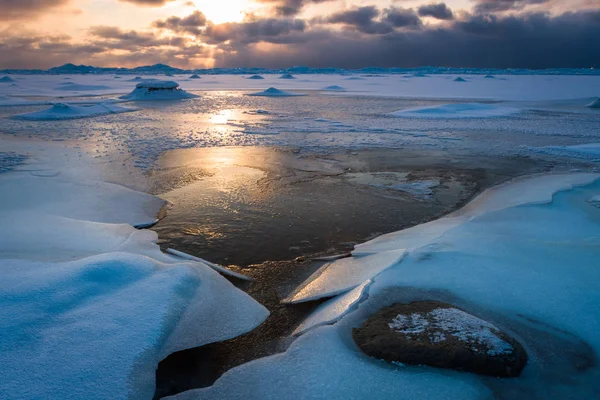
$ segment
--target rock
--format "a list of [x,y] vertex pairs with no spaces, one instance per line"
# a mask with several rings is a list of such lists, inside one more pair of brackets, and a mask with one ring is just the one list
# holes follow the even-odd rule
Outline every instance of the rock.
[[397,304],[381,309],[373,315],[359,328],[353,329],[353,337],[358,346],[367,354],[373,357],[396,363],[431,366],[458,370],[499,377],[514,377],[519,375],[527,362],[527,355],[523,347],[515,340],[490,323],[465,312],[449,304],[431,301],[424,301],[407,304]]

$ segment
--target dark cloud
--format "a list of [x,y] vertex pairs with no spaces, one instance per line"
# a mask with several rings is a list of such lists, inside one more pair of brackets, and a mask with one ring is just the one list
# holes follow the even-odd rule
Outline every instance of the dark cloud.
[[237,47],[236,52],[225,53],[217,60],[220,67],[258,66],[273,67],[288,67],[292,65],[308,65],[314,67],[335,67],[356,68],[370,66],[393,67],[414,67],[428,65],[460,67],[507,68],[600,68],[600,11],[582,11],[553,16],[541,13],[500,17],[474,15],[441,27],[395,32],[385,35],[352,35],[322,29],[317,36],[310,30],[306,33],[313,35],[310,41],[293,43],[274,49],[263,50],[258,46]]
[[326,18],[325,22],[333,24],[342,24],[363,33],[374,34],[385,34],[389,33],[393,30],[393,26],[389,23],[384,23],[379,20],[380,12],[375,6],[366,6],[342,11],[333,14]]
[[233,41],[240,44],[254,43],[262,41],[265,42],[285,42],[286,37],[291,34],[304,32],[306,28],[306,22],[300,19],[286,18],[270,18],[237,23],[209,24],[203,34],[203,38],[209,43],[222,43],[228,41]]
[[30,18],[41,14],[49,9],[68,4],[71,0],[0,0],[0,20],[14,20]]
[[159,37],[153,32],[141,32],[130,30],[131,31],[121,30],[120,28],[108,26],[97,26],[90,28],[89,32],[92,37],[99,38],[93,42],[98,45],[102,45],[107,48],[118,50],[122,50],[135,51],[139,48],[157,47],[164,46],[184,46],[186,42],[183,37]]
[[174,0],[120,0],[118,1],[124,2],[131,3],[142,6],[154,7],[158,7],[162,6],[171,1],[176,1]]
[[327,2],[333,0],[258,0],[263,3],[272,4],[274,9],[275,14],[279,16],[284,16],[288,17],[297,15],[306,5],[313,3],[322,3]]
[[418,8],[418,14],[423,17],[432,17],[441,20],[452,20],[454,17],[452,10],[444,3],[433,3],[431,4],[423,5]]
[[498,12],[512,10],[520,10],[530,5],[537,5],[547,3],[551,0],[477,0],[477,3],[474,10],[478,13],[485,13]]
[[196,10],[191,14],[182,18],[173,16],[163,20],[154,21],[153,26],[157,28],[170,30],[174,32],[184,33],[184,32],[199,36],[202,32],[202,29],[207,25],[208,21],[205,15],[201,12]]
[[409,9],[397,8],[393,7],[385,11],[384,21],[390,23],[393,27],[398,28],[413,27],[411,28],[420,27],[422,23],[419,17],[413,9]]

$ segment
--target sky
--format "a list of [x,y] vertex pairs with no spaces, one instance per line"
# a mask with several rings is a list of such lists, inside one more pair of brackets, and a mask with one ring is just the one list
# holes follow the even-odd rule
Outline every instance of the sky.
[[350,68],[435,66],[485,68],[600,68],[600,0],[379,0],[0,0],[0,68],[47,68],[68,63],[113,67],[118,66],[129,67],[162,63],[181,68],[248,67],[283,68],[295,66]]

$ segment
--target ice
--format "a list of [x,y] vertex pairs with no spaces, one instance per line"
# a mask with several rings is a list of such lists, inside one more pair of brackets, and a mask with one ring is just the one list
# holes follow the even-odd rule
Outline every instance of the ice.
[[465,80],[465,79],[461,77],[458,77],[454,79],[454,82],[467,82],[467,80]]
[[84,91],[96,91],[110,89],[110,86],[100,85],[86,85],[73,83],[69,82],[66,82],[55,88],[55,90],[66,91],[75,91],[79,92]]
[[37,213],[95,222],[108,223],[125,223],[135,226],[146,226],[156,222],[158,212],[166,201],[154,196],[128,189],[122,186],[109,183],[94,181],[77,182],[56,177],[51,179],[12,173],[0,175],[0,208],[4,213],[8,213],[21,210],[26,210],[30,213]]
[[375,276],[382,271],[400,262],[406,256],[406,251],[402,249],[396,249],[391,251],[383,252],[374,255],[343,258],[332,262],[326,265],[310,277],[301,285],[301,289],[291,295],[282,302],[286,303],[299,303],[337,295],[348,291],[360,285],[364,282]]
[[343,91],[347,90],[343,87],[338,85],[330,85],[332,86],[328,86],[324,88],[323,89],[323,90],[328,91]]
[[245,79],[256,80],[261,80],[266,79],[263,76],[259,75],[253,75],[248,77]]
[[226,275],[232,276],[244,280],[252,280],[252,279],[242,274],[237,273],[228,269],[200,258],[196,257],[174,249],[168,248],[167,252],[181,258],[198,262],[204,264],[213,269]]
[[173,100],[197,98],[199,96],[188,92],[179,88],[179,84],[173,81],[147,80],[137,84],[135,89],[130,94],[120,97],[120,99],[137,101],[154,100]]
[[500,106],[496,104],[474,103],[455,103],[451,104],[446,104],[438,106],[417,107],[400,110],[390,114],[397,117],[412,118],[479,118],[502,117],[508,116],[519,112],[520,110],[514,107]]
[[592,160],[600,160],[600,143],[590,143],[588,144],[577,145],[569,146],[550,146],[538,148],[531,149],[536,152],[554,155],[569,157]]
[[443,235],[448,231],[479,215],[527,204],[543,204],[551,202],[555,193],[578,186],[587,185],[600,178],[600,174],[588,173],[575,173],[571,174],[555,174],[532,176],[513,180],[502,185],[486,190],[461,209],[445,217],[400,231],[380,236],[370,241],[357,245],[353,251],[353,255],[362,255],[403,248],[411,252],[432,242]]
[[291,74],[287,73],[282,75],[278,78],[281,79],[297,79]]
[[0,83],[11,83],[15,82],[15,80],[8,76],[3,76],[5,77],[0,78]]
[[594,109],[600,109],[600,98],[597,98],[589,104],[588,107]]
[[195,74],[193,75],[192,75],[187,79],[201,79],[201,77],[199,75]]
[[247,94],[250,96],[255,96],[276,97],[285,97],[300,96],[304,96],[304,94],[294,93],[281,90],[272,87],[270,88],[265,90],[265,91]]
[[390,367],[384,363],[373,360],[362,354],[345,334],[339,332],[335,326],[320,327],[297,339],[285,353],[272,356],[250,362],[227,372],[212,387],[188,391],[166,399],[173,400],[182,400],[235,399],[240,398],[273,400],[280,399],[378,399],[461,400],[494,398],[489,390],[469,374],[465,376],[407,368]]
[[371,280],[367,280],[358,286],[343,295],[335,297],[322,304],[312,313],[294,330],[293,335],[300,335],[315,327],[336,322],[350,311],[359,301],[362,297],[363,293],[367,287],[371,284]]
[[44,110],[30,113],[14,115],[10,118],[17,119],[39,121],[46,121],[72,119],[86,118],[105,115],[136,111],[135,109],[122,107],[112,104],[107,103],[91,106],[80,106],[63,103],[55,103],[51,108]]

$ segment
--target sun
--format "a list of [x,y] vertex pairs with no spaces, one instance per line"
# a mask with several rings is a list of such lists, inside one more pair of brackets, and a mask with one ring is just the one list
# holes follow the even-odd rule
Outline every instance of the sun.
[[197,8],[199,10],[204,13],[209,20],[215,23],[234,22],[241,22],[244,16],[244,12],[248,9],[249,4],[249,0],[222,0],[218,1],[214,0],[194,0],[193,2]]

